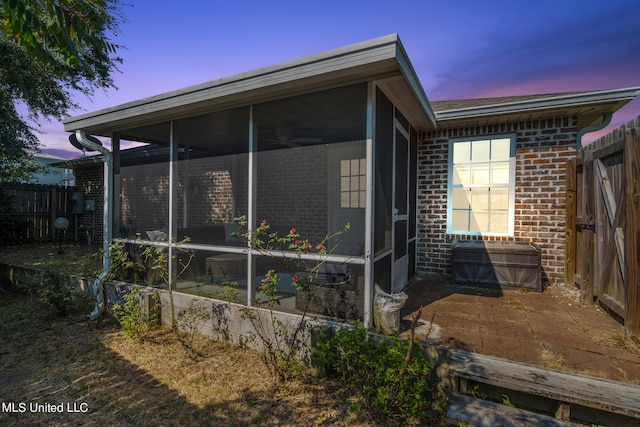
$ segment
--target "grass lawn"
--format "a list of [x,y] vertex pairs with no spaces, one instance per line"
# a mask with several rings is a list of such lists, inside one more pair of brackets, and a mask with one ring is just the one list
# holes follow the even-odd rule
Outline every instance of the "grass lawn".
[[[45,303],[24,297],[4,294],[0,298],[0,403],[0,426],[106,425],[131,426],[190,425],[195,426],[244,425],[380,425],[362,407],[357,398],[343,394],[338,384],[308,376],[279,385],[272,383],[256,352],[220,342],[210,341],[204,350],[204,356],[198,360],[191,359],[169,330],[157,330],[143,343],[129,339],[112,323],[102,323],[98,329],[90,329],[80,313],[62,318],[55,317]],[[40,412],[59,408],[61,403],[63,412]],[[15,412],[11,412],[6,403],[13,403]]]
[[[78,311],[65,317],[57,317],[51,307],[43,301],[4,291],[0,288],[0,426],[65,426],[69,425],[128,426],[383,426],[388,423],[371,415],[361,397],[343,389],[338,383],[316,377],[309,372],[283,384],[273,383],[257,352],[208,339],[201,347],[202,357],[193,360],[168,329],[155,330],[144,343],[126,338],[114,320],[106,320],[97,327],[91,327],[85,320],[86,311]],[[20,258],[17,251],[5,248],[0,250],[0,262],[67,271],[89,262],[100,264],[81,248],[69,249],[61,256],[49,245],[34,246],[30,256]],[[434,412],[434,420],[441,416]]]

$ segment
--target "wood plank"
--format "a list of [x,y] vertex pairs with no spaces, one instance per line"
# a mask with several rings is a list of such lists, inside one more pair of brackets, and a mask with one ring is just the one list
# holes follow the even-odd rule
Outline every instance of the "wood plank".
[[596,159],[594,162],[597,173],[596,175],[603,198],[607,216],[610,227],[615,226],[614,217],[617,209],[616,202],[606,170],[605,166],[600,159]]
[[[581,233],[583,259],[581,263],[582,271],[579,273],[583,280],[581,287],[581,302],[587,304],[592,304],[594,296],[594,239],[594,233],[589,230],[583,230]],[[593,154],[589,151],[585,151],[583,159],[582,194],[582,198],[581,215],[585,223],[590,225],[595,223],[595,214],[593,168]]]
[[539,367],[459,350],[454,350],[452,354],[449,368],[452,374],[470,380],[508,389],[545,397],[563,402],[570,402],[596,408],[601,407],[607,411],[634,417],[640,417],[640,390],[639,386],[580,375],[546,369]]
[[458,425],[462,422],[479,427],[512,426],[516,427],[521,426],[557,427],[576,426],[576,424],[556,419],[549,416],[542,415],[488,401],[457,393],[453,393],[449,396],[447,414],[447,421],[451,424]]
[[598,296],[601,303],[605,305],[608,309],[612,311],[623,319],[624,319],[625,315],[625,308],[621,305],[619,301],[616,300],[607,294],[603,293]]
[[626,133],[624,156],[625,182],[626,195],[625,200],[626,207],[625,214],[625,287],[626,291],[625,304],[625,328],[626,334],[629,339],[640,337],[640,221],[640,141],[639,134],[635,130]]
[[50,212],[50,220],[49,218],[50,224],[49,231],[51,240],[54,241],[56,240],[56,230],[54,226],[55,220],[58,214],[57,209],[57,189],[52,187],[49,197],[48,209]]
[[604,283],[609,280],[613,270],[613,259],[614,255],[617,255],[618,264],[622,274],[623,280],[625,276],[624,261],[624,235],[623,228],[619,226],[623,223],[621,219],[624,213],[624,205],[625,195],[621,188],[619,194],[617,207],[615,213],[612,223],[615,228],[608,242],[605,242],[605,250],[597,256],[597,259],[605,261],[598,264],[602,267],[600,281]]
[[626,280],[625,257],[624,242],[624,232],[623,227],[617,227],[615,232],[615,236],[614,238],[616,246],[616,250],[618,255],[618,262],[622,273],[622,277],[623,281],[627,281]]
[[574,276],[574,280],[572,284],[577,287],[581,287],[580,286],[582,282],[582,279],[580,275],[579,274],[575,274]]
[[[594,173],[593,171],[594,213],[594,217],[595,229],[593,238],[594,248],[594,260],[600,260],[607,254],[604,252],[605,238],[609,227],[607,219],[608,215],[603,200],[603,186],[598,169],[599,159],[594,159],[593,163]],[[593,281],[594,297],[597,298],[597,295],[603,291],[605,284],[602,273],[603,267],[601,262],[594,262],[593,267]]]
[[614,142],[609,143],[595,150],[591,150],[593,154],[593,158],[603,158],[608,157],[620,152],[624,150],[624,139],[621,139]]
[[567,162],[566,175],[566,190],[565,233],[565,285],[573,285],[573,281],[576,270],[576,230],[577,208],[576,179],[577,181],[576,170],[576,159],[571,159]]

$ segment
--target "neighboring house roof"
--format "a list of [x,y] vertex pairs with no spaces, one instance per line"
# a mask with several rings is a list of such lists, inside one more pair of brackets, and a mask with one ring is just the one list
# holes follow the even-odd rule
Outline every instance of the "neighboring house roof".
[[33,152],[33,157],[37,159],[40,159],[48,163],[51,162],[63,160],[65,159],[62,157],[56,156],[43,152],[35,152],[34,154]]
[[[165,146],[149,145],[126,149],[121,151],[121,163],[126,162],[124,164],[149,163],[149,159],[164,155],[163,160],[169,152],[169,148]],[[99,155],[85,156],[76,159],[66,160],[51,165],[60,168],[69,168],[73,169],[87,167],[98,164],[102,164],[104,161],[104,154],[97,154]]]
[[[42,169],[35,173],[32,178],[32,182],[39,184],[54,185],[58,185],[62,184],[69,185],[75,185],[75,178],[71,172],[66,170],[53,169],[53,167],[60,167],[55,164],[65,160],[64,158],[41,152],[32,152],[33,157],[34,159]],[[66,169],[73,169],[69,166],[60,166]]]

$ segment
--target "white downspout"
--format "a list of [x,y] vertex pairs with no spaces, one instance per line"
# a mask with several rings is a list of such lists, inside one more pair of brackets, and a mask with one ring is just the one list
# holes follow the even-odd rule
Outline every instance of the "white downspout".
[[98,278],[94,282],[94,293],[96,296],[96,303],[93,312],[86,316],[90,320],[94,320],[104,311],[104,301],[103,286],[104,282],[107,278],[110,267],[110,261],[109,246],[112,240],[112,223],[113,209],[111,201],[113,200],[113,155],[109,150],[100,145],[93,142],[87,138],[85,131],[80,129],[75,131],[76,138],[81,145],[91,150],[101,152],[104,156],[104,164],[103,225],[103,271]]
[[577,135],[576,148],[578,151],[583,149],[582,140],[583,136],[587,133],[598,131],[603,129],[609,125],[612,119],[613,113],[605,113],[601,122],[584,128],[579,131]]

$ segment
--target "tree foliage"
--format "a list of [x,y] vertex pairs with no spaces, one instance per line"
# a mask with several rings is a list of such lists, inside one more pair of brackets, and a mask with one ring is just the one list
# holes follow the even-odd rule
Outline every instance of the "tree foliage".
[[[118,35],[118,26],[122,19],[119,0],[0,0],[0,106],[0,181],[14,181],[22,179],[34,169],[29,154],[38,149],[37,129],[30,125],[42,117],[60,119],[77,106],[70,95],[76,91],[91,97],[96,89],[114,87],[112,76],[121,60],[116,54],[120,46],[110,40]],[[27,117],[23,117],[19,111],[27,110]]]

